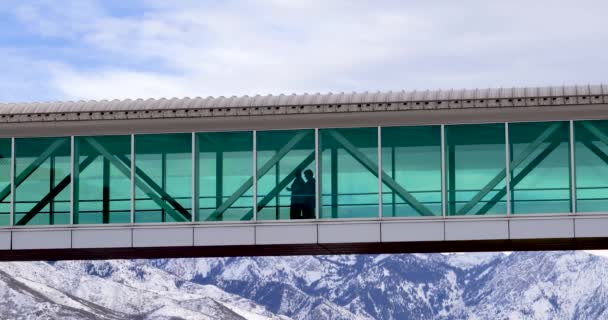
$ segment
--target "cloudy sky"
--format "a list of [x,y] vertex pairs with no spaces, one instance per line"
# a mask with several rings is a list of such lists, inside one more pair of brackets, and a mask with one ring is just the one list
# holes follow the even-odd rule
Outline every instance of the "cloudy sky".
[[327,1],[297,0],[229,1],[93,0],[37,1],[3,0],[0,4],[0,102],[23,101],[236,95],[249,94],[394,90],[606,83],[608,75],[608,34],[608,1],[416,1]]

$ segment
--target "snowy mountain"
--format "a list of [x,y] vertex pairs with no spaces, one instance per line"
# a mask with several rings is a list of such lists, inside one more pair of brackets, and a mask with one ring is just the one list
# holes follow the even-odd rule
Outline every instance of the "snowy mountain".
[[300,320],[319,319],[608,319],[608,258],[577,252],[516,252],[509,255],[498,253],[373,255],[184,259],[0,263],[0,318],[5,319],[253,319],[296,319]]

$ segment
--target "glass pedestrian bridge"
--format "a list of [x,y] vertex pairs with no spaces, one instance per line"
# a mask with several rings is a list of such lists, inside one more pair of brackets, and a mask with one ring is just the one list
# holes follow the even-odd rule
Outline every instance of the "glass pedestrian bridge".
[[8,104],[0,104],[0,260],[53,259],[388,252],[608,248],[608,85],[589,86],[278,96]]

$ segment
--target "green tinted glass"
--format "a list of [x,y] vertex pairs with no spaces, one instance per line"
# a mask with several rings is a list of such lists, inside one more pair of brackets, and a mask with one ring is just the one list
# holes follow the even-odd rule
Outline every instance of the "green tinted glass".
[[11,139],[0,139],[0,209],[0,225],[5,226],[10,224],[10,200],[11,186],[10,182],[11,150]]
[[135,135],[135,162],[136,166],[135,177],[136,200],[135,205],[135,223],[156,222],[191,222],[192,186],[192,134],[185,133],[183,134],[169,134]]
[[481,125],[457,125],[445,127],[445,140],[447,208],[447,215],[469,215],[506,214],[506,185],[505,181],[506,173],[505,167],[506,161],[505,134],[505,124],[483,124]]
[[509,134],[511,165],[511,197],[512,213],[516,214],[535,213],[562,213],[571,211],[570,198],[570,173],[569,166],[570,162],[569,145],[569,122],[546,122],[544,123],[517,123],[509,124]]
[[131,136],[101,136],[99,137],[75,137],[75,162],[74,166],[76,174],[74,189],[74,224],[82,224],[130,223],[131,197],[131,181],[130,177],[131,157]]
[[436,216],[442,214],[441,171],[441,128],[437,126],[425,126],[421,127],[382,127],[382,156],[383,178],[382,192],[383,198],[383,217],[414,216]]
[[315,147],[314,130],[292,130],[288,131],[267,131],[257,132],[257,182],[258,220],[309,219],[315,219],[316,191],[315,155],[314,149]]
[[70,138],[63,137],[59,138],[20,138],[15,140],[15,216],[14,225],[39,225],[70,224],[70,184],[71,180],[70,155],[71,151]]
[[378,143],[377,128],[350,128],[348,129],[327,129],[319,130],[320,164],[321,207],[320,218],[355,218],[378,217],[378,206],[379,202],[378,195]]
[[608,121],[581,121],[579,122],[574,122],[575,130],[576,194],[577,200],[577,212],[604,212],[608,211]]
[[197,221],[208,221],[253,220],[253,132],[217,132],[215,133],[197,133],[198,157],[197,164],[199,191],[199,209]]

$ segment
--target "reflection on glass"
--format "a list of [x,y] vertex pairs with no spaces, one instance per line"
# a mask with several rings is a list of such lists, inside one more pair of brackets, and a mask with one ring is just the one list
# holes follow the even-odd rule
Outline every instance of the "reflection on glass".
[[314,171],[315,163],[314,142],[314,130],[292,130],[288,131],[257,131],[257,192],[258,210],[257,219],[262,220],[315,219],[316,193],[316,175]]
[[0,139],[0,225],[5,226],[10,224],[10,196],[11,190],[10,177],[11,155],[11,139]]
[[509,135],[511,163],[511,199],[512,213],[516,214],[535,213],[565,213],[571,211],[570,192],[570,183],[569,122],[545,122],[543,123],[517,123],[509,124]]
[[210,132],[196,134],[198,149],[197,157],[199,193],[198,197],[199,207],[197,221],[226,221],[253,220],[253,132]]
[[131,136],[101,136],[99,137],[75,137],[75,147],[76,151],[74,169],[78,172],[75,176],[74,197],[75,204],[74,211],[74,224],[93,224],[130,223],[131,197],[131,181],[130,177],[131,155]]
[[321,199],[320,218],[359,218],[378,217],[378,208],[379,204],[378,193],[378,143],[377,128],[350,128],[348,129],[325,129],[319,130],[320,157]]
[[445,126],[445,141],[447,205],[447,215],[471,215],[506,214],[506,175],[505,124],[483,124],[481,125],[461,125]]
[[382,137],[382,166],[384,171],[382,188],[383,202],[383,217],[422,216],[437,216],[442,214],[441,171],[441,126],[422,126],[420,127],[383,127],[381,131]]
[[71,180],[70,167],[70,155],[71,151],[70,138],[66,137],[59,138],[20,138],[15,140],[15,216],[14,225],[43,225],[70,224],[70,184]]
[[596,121],[584,121],[574,122],[575,135],[575,148],[577,212],[604,212],[608,211],[608,121],[602,120]]
[[191,222],[192,184],[192,134],[186,133],[182,134],[169,134],[135,135],[135,163],[136,167],[135,178],[136,199],[135,204],[135,222],[139,223],[150,222]]

